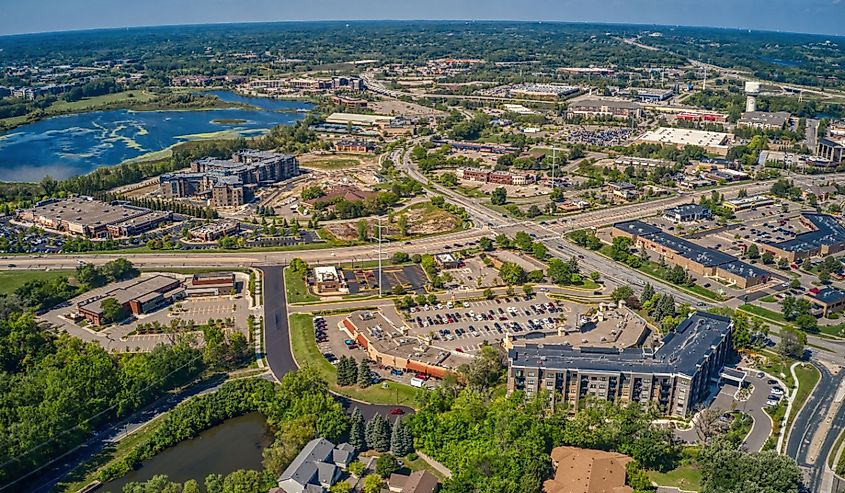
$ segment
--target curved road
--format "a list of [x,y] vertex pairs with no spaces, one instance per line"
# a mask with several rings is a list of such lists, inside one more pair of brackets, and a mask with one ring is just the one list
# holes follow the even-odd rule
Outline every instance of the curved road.
[[[284,374],[297,370],[298,366],[293,356],[291,349],[286,297],[283,275],[284,266],[277,265],[259,267],[263,276],[265,357],[270,371],[277,380],[281,380]],[[367,419],[377,413],[389,416],[391,410],[398,407],[403,409],[406,413],[410,413],[414,410],[406,406],[374,405],[357,402],[335,394],[339,402],[349,411],[355,407],[359,408]]]

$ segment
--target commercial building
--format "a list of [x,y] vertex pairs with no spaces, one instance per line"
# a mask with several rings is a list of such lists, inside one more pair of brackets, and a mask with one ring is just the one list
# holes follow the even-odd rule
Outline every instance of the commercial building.
[[564,97],[578,92],[580,88],[572,86],[559,84],[524,83],[512,86],[508,91],[511,96],[546,99],[555,99]]
[[665,210],[664,217],[676,223],[686,223],[712,219],[712,212],[707,208],[697,204],[692,203],[682,205]]
[[232,220],[223,220],[208,224],[205,224],[189,230],[189,235],[193,238],[207,242],[215,241],[221,238],[238,233],[240,230],[240,223]]
[[689,271],[702,276],[713,277],[725,280],[743,289],[768,282],[771,276],[767,271],[739,260],[735,257],[715,249],[707,248],[667,233],[657,227],[638,220],[615,223],[611,229],[611,236],[630,238],[635,246],[655,252],[668,263],[680,266]]
[[733,354],[731,341],[732,325],[729,318],[718,315],[697,312],[682,322],[675,331],[669,333],[656,350],[645,348],[628,348],[624,349],[580,347],[562,344],[528,344],[508,350],[508,391],[524,391],[530,395],[542,390],[559,394],[563,402],[576,410],[584,399],[591,398],[619,402],[635,402],[654,407],[661,415],[683,417],[696,410],[697,405],[707,397],[709,384],[719,379],[723,368]]
[[330,124],[350,125],[364,127],[385,127],[394,124],[399,120],[396,117],[387,115],[367,114],[341,113],[333,113],[327,117],[325,121]]
[[672,166],[672,163],[662,159],[636,157],[630,156],[619,156],[614,162],[615,165],[620,166],[625,166],[646,167],[651,168]]
[[333,295],[348,294],[349,290],[345,279],[337,268],[333,266],[319,266],[313,268],[314,277],[314,281],[313,285],[315,293],[323,295]]
[[341,468],[345,468],[354,460],[355,454],[354,448],[346,442],[336,446],[324,438],[315,438],[306,444],[297,456],[277,479],[278,487],[285,493],[322,493],[326,491],[338,481],[341,475]]
[[292,178],[299,174],[299,162],[294,156],[267,151],[243,150],[234,154],[230,160],[224,160],[213,158],[204,158],[191,163],[191,171],[187,173],[173,173],[162,175],[159,179],[160,192],[164,197],[172,199],[198,196],[207,199],[214,207],[230,207],[239,206],[252,200],[256,190],[260,187]]
[[743,197],[724,201],[723,206],[735,212],[745,210],[772,205],[776,202],[771,198],[764,195],[754,195],[756,196]]
[[172,220],[172,213],[165,211],[155,211],[121,202],[106,203],[89,197],[78,196],[64,199],[51,199],[39,202],[33,208],[17,211],[17,217],[19,221],[66,234],[102,238],[109,237],[116,238],[136,235],[153,229],[164,222]]
[[627,88],[619,91],[618,94],[621,95],[636,99],[642,102],[650,102],[650,103],[668,100],[674,95],[674,91],[671,89],[649,88]]
[[755,128],[765,130],[781,130],[789,123],[791,115],[787,112],[774,112],[752,111],[743,113],[737,123],[737,127]]
[[358,311],[351,314],[340,322],[339,328],[361,347],[365,350],[368,358],[380,365],[439,378],[455,372],[460,365],[468,361],[467,356],[461,357],[453,356],[451,352],[433,347],[416,337],[407,336],[407,327],[397,327],[379,312]]
[[828,287],[820,290],[812,290],[804,295],[807,300],[818,307],[821,316],[826,317],[831,314],[840,312],[845,310],[845,292],[832,287]]
[[798,234],[791,239],[776,243],[767,243],[762,245],[762,250],[792,262],[818,256],[825,256],[845,251],[845,227],[832,216],[826,214],[808,213],[804,212],[800,218],[800,222],[811,231]]
[[845,161],[845,123],[837,122],[829,127],[825,136],[819,138],[817,144],[815,151],[816,156],[835,165],[839,165]]
[[374,152],[376,148],[375,143],[370,141],[345,139],[335,142],[334,147],[337,152],[358,153],[369,153]]
[[460,168],[456,171],[456,175],[459,179],[508,185],[525,185],[534,182],[536,177],[532,174],[514,173],[503,171],[495,171],[477,168]]
[[640,195],[638,188],[634,185],[628,182],[612,182],[607,185],[613,196],[620,198],[627,201],[636,200]]
[[368,100],[359,98],[354,98],[346,96],[338,95],[340,96],[332,96],[331,100],[333,104],[337,105],[344,106],[351,108],[356,108],[360,109],[368,107]]
[[694,111],[685,111],[675,115],[676,120],[696,122],[702,122],[723,123],[727,121],[727,115],[719,113],[710,113]]
[[647,132],[637,140],[639,142],[675,146],[673,147],[682,148],[688,145],[698,146],[704,148],[706,152],[725,157],[729,149],[730,135],[726,133],[691,129],[687,129],[664,127],[659,128]]
[[626,475],[626,465],[634,459],[623,454],[612,452],[564,446],[554,448],[550,454],[555,473],[554,477],[544,482],[543,489],[544,493],[633,493],[633,489],[625,485]]
[[102,304],[106,299],[112,299],[135,315],[147,313],[159,309],[174,300],[183,297],[185,291],[180,280],[165,275],[156,275],[107,292],[98,298],[77,304],[78,313],[94,325],[100,325],[105,322]]
[[444,270],[460,268],[460,261],[455,258],[451,253],[440,253],[435,255],[434,254],[434,259],[441,269],[446,269]]
[[231,272],[209,272],[207,273],[198,273],[193,275],[186,289],[186,295],[190,297],[203,296],[217,296],[234,294],[236,291],[236,281],[235,274]]
[[568,105],[567,112],[569,117],[580,116],[589,118],[598,117],[610,117],[619,119],[638,118],[642,117],[642,109],[639,104],[625,101],[602,99],[592,99],[573,102]]

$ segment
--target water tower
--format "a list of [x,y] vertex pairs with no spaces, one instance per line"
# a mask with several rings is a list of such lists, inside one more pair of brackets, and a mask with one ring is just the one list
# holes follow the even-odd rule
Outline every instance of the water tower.
[[746,107],[746,112],[756,112],[756,99],[760,92],[760,82],[748,81],[745,84],[745,92],[747,96]]

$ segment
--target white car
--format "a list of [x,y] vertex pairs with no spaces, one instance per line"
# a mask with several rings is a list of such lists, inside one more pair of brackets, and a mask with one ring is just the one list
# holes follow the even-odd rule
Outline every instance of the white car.
[[779,401],[775,400],[767,400],[766,405],[767,406],[771,407],[773,406],[777,406],[779,403]]
[[463,302],[463,307],[465,308],[469,308],[470,306],[470,305],[467,301]]
[[780,396],[784,395],[784,391],[782,388],[775,386],[777,387],[772,387],[771,392],[771,394],[776,396]]

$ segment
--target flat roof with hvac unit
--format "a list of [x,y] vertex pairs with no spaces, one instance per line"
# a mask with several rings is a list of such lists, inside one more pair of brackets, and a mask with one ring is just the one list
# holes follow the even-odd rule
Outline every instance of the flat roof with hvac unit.
[[397,120],[396,117],[387,115],[365,114],[341,113],[333,113],[324,120],[330,124],[339,124],[343,125],[347,124],[363,126],[385,126],[390,124]]
[[707,151],[724,156],[727,152],[730,141],[730,134],[725,133],[691,129],[662,127],[647,132],[638,139],[639,142],[652,143],[682,147],[688,145],[698,146],[703,148]]

